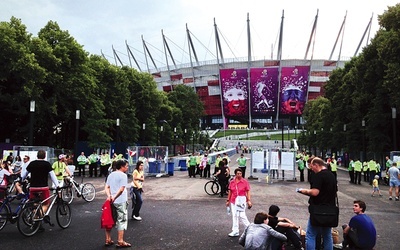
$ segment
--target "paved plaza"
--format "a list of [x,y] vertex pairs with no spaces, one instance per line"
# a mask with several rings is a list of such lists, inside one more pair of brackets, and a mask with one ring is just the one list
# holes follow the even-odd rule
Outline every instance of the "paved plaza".
[[[243,249],[237,242],[238,238],[231,238],[227,235],[231,230],[231,217],[226,214],[225,200],[216,196],[209,196],[204,191],[204,185],[209,179],[189,178],[187,172],[175,171],[174,176],[157,178],[149,177],[145,180],[144,193],[144,202],[141,213],[143,220],[139,222],[130,220],[126,234],[126,241],[132,243],[132,249]],[[96,198],[91,204],[76,198],[72,204],[73,212],[73,220],[71,226],[64,230],[60,229],[55,221],[55,215],[51,218],[56,225],[53,229],[45,224],[46,230],[28,239],[19,233],[15,224],[8,224],[0,233],[0,243],[2,249],[114,249],[115,247],[104,248],[104,232],[100,227],[101,206],[105,198],[103,188],[104,178],[85,178],[85,182],[90,182],[94,183],[98,192]],[[340,168],[338,175],[339,190],[340,220],[339,225],[347,223],[353,215],[352,207],[354,199],[363,199],[367,205],[366,213],[371,216],[377,229],[378,235],[376,249],[397,249],[400,242],[398,235],[398,230],[400,222],[400,202],[388,200],[388,186],[380,185],[383,197],[371,197],[372,188],[366,183],[356,185],[348,183],[348,172]],[[264,178],[260,178],[260,183],[257,179],[250,180],[253,208],[247,211],[248,218],[251,222],[257,212],[266,211],[271,204],[277,204],[281,209],[280,216],[289,218],[305,229],[308,217],[308,198],[295,192],[295,188],[309,188],[308,182],[278,181],[268,184]],[[235,155],[232,159],[231,167],[236,168],[235,160],[239,155]],[[116,240],[116,231],[113,229],[113,239]],[[241,224],[240,231],[245,230]]]

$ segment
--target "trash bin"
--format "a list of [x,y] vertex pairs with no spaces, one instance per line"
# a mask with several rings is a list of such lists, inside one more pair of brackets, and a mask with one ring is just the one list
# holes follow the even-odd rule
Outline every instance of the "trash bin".
[[168,174],[169,176],[173,176],[174,174],[174,162],[168,162]]
[[181,159],[183,160],[179,160],[179,163],[180,171],[186,171],[187,170],[186,161],[185,159]]
[[160,173],[161,163],[159,162],[153,161],[155,162],[149,162],[149,173]]

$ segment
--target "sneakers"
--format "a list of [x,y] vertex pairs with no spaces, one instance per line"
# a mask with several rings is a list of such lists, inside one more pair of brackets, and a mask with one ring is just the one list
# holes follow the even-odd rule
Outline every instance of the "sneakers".
[[392,200],[392,197],[390,195],[389,200]]
[[395,200],[398,201],[399,201],[399,197],[395,197]]
[[135,220],[140,221],[143,219],[139,216],[133,216],[132,218]]
[[238,237],[239,236],[239,232],[233,232],[233,231],[227,235],[230,237]]
[[19,200],[20,200],[25,197],[25,193],[19,193],[18,195],[17,193],[16,199]]

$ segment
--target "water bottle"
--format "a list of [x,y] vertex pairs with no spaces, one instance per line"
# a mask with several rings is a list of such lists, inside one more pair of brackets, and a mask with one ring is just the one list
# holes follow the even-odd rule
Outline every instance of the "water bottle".
[[230,206],[227,206],[227,214],[230,215],[231,211]]

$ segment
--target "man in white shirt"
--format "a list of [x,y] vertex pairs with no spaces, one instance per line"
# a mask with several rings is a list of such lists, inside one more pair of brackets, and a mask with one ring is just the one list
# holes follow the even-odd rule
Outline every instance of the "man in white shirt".
[[[128,177],[126,173],[128,169],[128,162],[125,160],[117,160],[116,165],[116,171],[112,172],[108,177],[106,182],[105,191],[107,198],[113,205],[118,215],[116,221],[116,225],[118,232],[118,238],[117,247],[129,247],[132,245],[124,241],[124,232],[127,228],[128,222],[128,211],[127,207],[128,195],[126,187],[128,186]],[[112,242],[111,237],[111,230],[106,230],[106,242]]]
[[395,196],[396,194],[395,200],[398,201],[399,201],[399,186],[400,182],[399,177],[400,179],[400,173],[396,163],[394,161],[392,164],[392,168],[391,166],[388,171],[389,177],[389,187],[390,185],[389,192],[389,200],[392,200],[392,192],[394,186],[395,188]]

